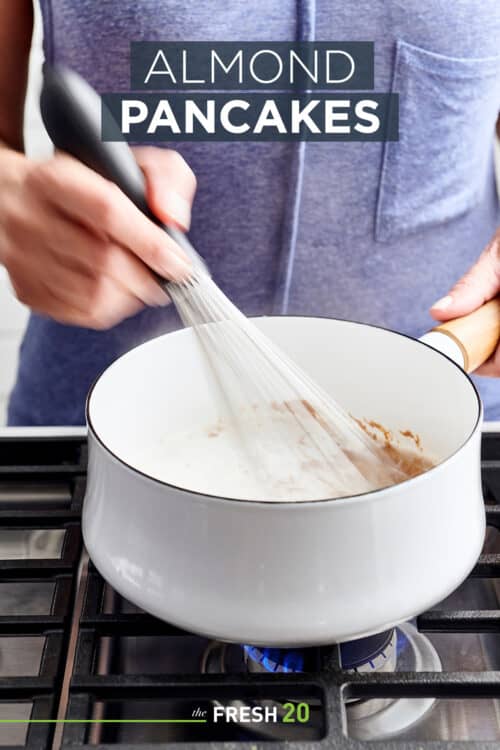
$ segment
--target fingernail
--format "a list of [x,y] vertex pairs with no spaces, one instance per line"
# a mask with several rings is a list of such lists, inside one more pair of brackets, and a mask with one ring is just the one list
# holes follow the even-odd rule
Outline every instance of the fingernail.
[[189,229],[191,221],[191,207],[189,202],[177,193],[170,190],[164,192],[162,195],[162,205],[167,216],[181,226],[186,231]]
[[162,307],[167,305],[171,303],[171,299],[164,289],[159,285],[157,285],[152,296],[153,301],[156,306],[160,306]]
[[451,295],[447,295],[440,299],[432,305],[431,309],[444,310],[449,307],[452,303],[453,302],[453,298]]
[[192,265],[179,256],[170,253],[170,260],[168,265],[165,269],[165,275],[172,280],[179,282],[187,280],[190,276],[192,271]]

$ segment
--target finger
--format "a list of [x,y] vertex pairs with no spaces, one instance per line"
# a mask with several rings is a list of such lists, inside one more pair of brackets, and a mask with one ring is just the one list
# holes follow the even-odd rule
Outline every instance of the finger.
[[33,189],[61,211],[87,226],[93,231],[104,233],[117,244],[127,248],[161,276],[177,281],[182,281],[189,277],[191,268],[190,262],[183,250],[166,234],[164,230],[145,217],[137,207],[112,183],[106,180],[72,158],[65,155],[60,156],[39,165],[29,173],[29,181]]
[[[170,302],[169,298],[147,266],[129,251],[111,242],[106,238],[99,238],[85,227],[60,214],[54,214],[48,223],[43,215],[38,221],[32,217],[29,229],[31,233],[35,232],[40,239],[37,257],[41,260],[43,256],[42,250],[51,254],[55,263],[62,265],[76,272],[81,272],[94,278],[102,274],[107,275],[126,291],[135,296],[146,305],[163,306]],[[46,269],[42,268],[38,271],[43,274]]]
[[106,330],[112,328],[126,318],[136,314],[145,307],[143,302],[136,297],[120,288],[111,279],[101,278],[97,284],[91,279],[68,272],[62,279],[55,276],[48,281],[40,280],[46,296],[41,297],[41,305],[45,305],[45,313],[57,319],[57,315],[64,316],[67,322],[83,327],[99,330]]
[[148,203],[155,215],[167,224],[173,223],[185,230],[189,229],[191,218],[191,207],[196,189],[196,177],[187,163],[178,152],[168,149],[144,146],[134,148],[134,155],[145,176]]
[[100,248],[96,248],[94,253],[96,260],[95,268],[101,273],[107,276],[114,281],[116,285],[134,296],[146,305],[153,306],[164,306],[170,304],[171,300],[151,271],[137,256],[117,245],[110,244],[104,247],[104,254],[100,253]]
[[78,277],[77,288],[75,292],[75,280],[72,274],[68,274],[65,285],[56,284],[52,279],[45,285],[55,304],[64,305],[78,313],[73,313],[74,324],[97,330],[106,330],[112,328],[123,320],[136,314],[144,308],[143,302],[139,299],[118,286],[113,280],[105,277],[100,278],[97,284],[90,278],[85,281],[85,277]]
[[53,291],[48,289],[40,279],[34,278],[20,280],[15,275],[11,274],[11,282],[18,299],[36,313],[53,319],[63,324],[80,326],[86,328],[90,327],[88,311],[83,311],[67,300],[59,298]]
[[500,377],[500,346],[491,357],[484,363],[480,367],[475,370],[474,374],[489,377]]
[[455,285],[446,296],[437,301],[430,309],[430,313],[435,319],[443,321],[462,316],[478,308],[498,294],[500,287],[500,238],[498,234],[480,256],[478,260],[469,270]]
[[53,317],[61,322],[70,323],[88,328],[103,329],[110,328],[125,318],[135,314],[144,307],[144,303],[129,291],[120,286],[112,279],[103,275],[97,278],[81,270],[75,271],[64,266],[46,255],[30,265],[29,275],[23,265],[16,263],[10,269],[11,279],[18,298],[37,312]]

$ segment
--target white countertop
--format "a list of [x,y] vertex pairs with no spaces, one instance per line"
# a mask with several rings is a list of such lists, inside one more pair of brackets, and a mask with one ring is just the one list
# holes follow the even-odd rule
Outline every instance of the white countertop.
[[0,427],[0,437],[60,437],[71,436],[84,437],[87,433],[87,427],[81,427],[52,426],[48,427],[5,427]]
[[[0,427],[0,437],[60,437],[71,436],[84,437],[87,433],[87,427],[81,427],[51,426],[49,427]],[[483,432],[500,432],[500,421],[486,421],[483,425]]]

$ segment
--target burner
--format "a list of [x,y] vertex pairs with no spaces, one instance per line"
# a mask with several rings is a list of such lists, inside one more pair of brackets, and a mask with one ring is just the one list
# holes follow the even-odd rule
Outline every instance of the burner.
[[[381,739],[396,735],[421,720],[435,704],[436,698],[416,698],[378,699],[355,700],[346,704],[347,731],[350,737],[363,740]],[[404,623],[396,628],[394,653],[395,663],[392,671],[403,672],[441,672],[441,665],[438,655],[430,641],[410,623]]]
[[245,645],[243,647],[247,662],[248,670],[252,672],[267,672],[298,673],[308,671],[306,664],[309,655],[306,649],[297,650],[274,648],[261,648]]
[[[353,641],[347,642],[340,645],[340,659],[343,670],[349,672],[394,671],[396,661],[396,646],[395,630],[391,629],[382,633]],[[273,672],[296,673],[312,671],[317,665],[318,649],[298,649],[262,648],[247,645],[243,646],[247,661],[249,672]]]
[[[396,628],[377,635],[341,644],[339,648],[342,668],[346,674],[354,672],[428,672],[442,671],[438,655],[429,640],[410,623],[404,623]],[[346,718],[349,737],[363,740],[384,738],[398,734],[423,718],[435,703],[435,698],[409,699],[376,698],[366,700],[352,699],[346,702]],[[308,672],[318,670],[319,650],[315,648],[303,649],[285,649],[230,645],[214,641],[209,644],[203,656],[201,668],[203,673],[210,673],[232,671],[237,663],[244,664],[248,671],[277,673]],[[256,725],[250,730],[268,739],[283,739],[284,726],[279,723]],[[310,725],[297,728],[297,739],[305,740],[311,738],[319,727]],[[278,707],[278,711],[283,714],[282,706],[273,701],[261,700],[257,705]],[[320,700],[315,702],[317,723],[321,722]],[[234,701],[229,704],[240,708],[245,705],[242,701]]]

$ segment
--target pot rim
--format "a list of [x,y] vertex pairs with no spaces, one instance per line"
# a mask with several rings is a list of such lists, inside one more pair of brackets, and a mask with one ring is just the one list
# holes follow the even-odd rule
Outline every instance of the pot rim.
[[172,334],[180,333],[187,329],[181,328],[153,338],[130,349],[115,360],[95,378],[91,385],[86,398],[85,413],[88,431],[105,452],[125,468],[151,482],[175,491],[189,494],[199,498],[231,504],[241,504],[263,506],[301,507],[327,503],[333,503],[342,505],[359,501],[380,498],[410,484],[414,485],[425,477],[440,470],[455,458],[471,440],[481,425],[483,409],[479,393],[470,376],[452,358],[423,341],[401,332],[370,323],[318,315],[286,315],[260,315],[248,316],[252,319],[275,318],[289,318],[327,320],[383,330],[390,334],[408,339],[417,345],[425,347],[447,360],[467,379],[477,402],[477,414],[474,426],[462,443],[442,461],[417,475],[392,485],[350,496],[297,501],[253,500],[241,499],[205,493],[176,485],[154,477],[135,467],[112,451],[99,435],[93,425],[90,413],[90,404],[93,392],[101,379],[110,367],[132,351],[157,338]]

